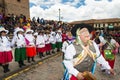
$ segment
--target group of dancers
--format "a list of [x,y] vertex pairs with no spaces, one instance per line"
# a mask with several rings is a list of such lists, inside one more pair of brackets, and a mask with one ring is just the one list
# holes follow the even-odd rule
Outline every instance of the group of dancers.
[[7,30],[3,27],[1,27],[0,30],[0,64],[3,68],[3,72],[6,73],[10,71],[9,67],[9,63],[12,62],[13,58],[14,55],[14,59],[17,63],[18,61],[18,66],[21,68],[26,65],[24,61],[27,59],[28,63],[33,62],[35,62],[35,56],[37,55],[41,58],[45,56],[44,52],[45,53],[47,54],[45,55],[51,55],[49,54],[55,53],[56,49],[58,50],[56,51],[60,51],[60,50],[62,46],[62,35],[61,30],[57,30],[56,32],[53,30],[49,31],[51,30],[40,30],[36,32],[35,32],[31,29],[29,28],[25,30],[24,30],[21,28],[17,27],[14,32],[13,38],[11,40],[8,35],[8,30]]

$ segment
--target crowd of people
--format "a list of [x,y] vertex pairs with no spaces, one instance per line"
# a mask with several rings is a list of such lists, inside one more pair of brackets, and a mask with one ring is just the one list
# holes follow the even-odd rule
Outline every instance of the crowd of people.
[[0,14],[0,24],[2,27],[3,25],[5,29],[9,30],[9,34],[14,32],[14,29],[19,26],[21,28],[27,29],[25,28],[31,27],[31,29],[35,31],[38,30],[44,29],[48,27],[55,28],[56,29],[60,27],[64,28],[65,29],[66,29],[70,26],[65,23],[61,21],[50,20],[46,20],[43,18],[39,18],[39,17],[37,18],[33,17],[32,19],[28,18],[26,18],[26,16],[22,14],[18,15],[13,14],[9,14],[5,16],[5,15]]
[[[10,71],[9,67],[9,63],[12,62],[14,56],[16,62],[18,62],[18,65],[20,68],[27,65],[23,62],[27,59],[28,63],[33,62],[35,62],[35,56],[39,56],[41,58],[45,56],[45,52],[46,54],[47,55],[54,54],[57,48],[57,51],[60,51],[62,47],[63,38],[62,37],[62,28],[63,28],[66,30],[67,30],[67,24],[60,22],[62,21],[46,20],[42,19],[44,18],[39,19],[38,17],[37,21],[33,16],[33,19],[32,20],[28,19],[22,14],[19,16],[17,16],[13,14],[9,14],[6,16],[0,15],[0,64],[3,68],[3,72],[5,73]],[[12,50],[14,50],[14,53],[12,53]],[[61,25],[62,27],[61,29]]]

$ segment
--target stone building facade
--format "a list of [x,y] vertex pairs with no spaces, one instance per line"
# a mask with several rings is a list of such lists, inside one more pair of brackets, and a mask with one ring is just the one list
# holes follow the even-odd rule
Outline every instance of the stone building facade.
[[107,19],[93,19],[80,21],[76,21],[69,23],[73,25],[75,24],[82,23],[86,23],[91,25],[95,27],[93,28],[99,29],[112,28],[119,30],[120,30],[120,18],[111,18]]
[[7,15],[10,14],[14,14],[19,16],[21,14],[25,15],[28,19],[30,17],[29,6],[29,0],[0,0],[0,13],[3,14]]

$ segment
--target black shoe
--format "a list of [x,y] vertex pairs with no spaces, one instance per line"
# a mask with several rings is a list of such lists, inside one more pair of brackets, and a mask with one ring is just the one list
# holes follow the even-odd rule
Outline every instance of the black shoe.
[[45,57],[43,54],[42,57]]
[[18,61],[19,67],[22,68],[22,61]]
[[32,61],[35,62],[34,57],[32,57]]
[[29,63],[31,63],[30,59],[28,62]]
[[6,73],[10,71],[8,67],[8,64],[4,65],[3,64],[4,73]]
[[42,56],[43,55],[39,54],[39,57],[42,58]]
[[42,58],[42,53],[39,53],[39,57]]
[[7,73],[9,71],[5,70],[4,69],[4,73]]
[[22,66],[26,66],[26,64],[22,64]]
[[51,55],[49,51],[48,53],[45,54],[47,55]]
[[52,51],[53,54],[56,52]]
[[28,63],[30,63],[30,57],[28,57]]
[[35,60],[31,60],[34,62],[35,62]]
[[39,55],[40,58],[42,58],[42,55]]
[[48,55],[48,52],[46,52],[46,55]]
[[21,65],[24,66],[26,66],[26,64],[24,64],[24,61],[21,61]]
[[61,51],[59,50],[61,49],[57,49],[57,52]]
[[49,50],[48,55],[51,55]]
[[22,68],[22,66],[23,65],[19,64],[19,67]]
[[5,65],[4,68],[4,73],[7,73],[7,70]]
[[100,71],[104,72],[107,70],[104,69]]
[[7,64],[6,67],[7,72],[9,72],[10,71],[9,66],[9,64]]
[[44,53],[40,54],[43,56],[41,57],[46,57],[42,54]]
[[9,70],[11,69],[7,69],[7,72],[11,71]]
[[4,73],[6,73],[10,71],[10,69],[6,69],[5,71],[4,69]]

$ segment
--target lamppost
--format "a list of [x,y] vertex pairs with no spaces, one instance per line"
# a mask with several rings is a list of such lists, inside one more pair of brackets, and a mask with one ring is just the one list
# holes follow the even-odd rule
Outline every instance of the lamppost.
[[59,10],[59,22],[60,20],[60,8]]

